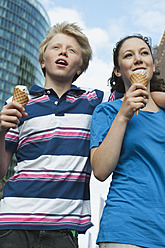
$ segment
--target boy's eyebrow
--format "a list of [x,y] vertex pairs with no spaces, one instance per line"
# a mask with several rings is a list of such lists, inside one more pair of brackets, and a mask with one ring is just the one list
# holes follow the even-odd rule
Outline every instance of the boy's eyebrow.
[[[53,41],[55,42],[51,43],[51,46],[56,45],[62,45],[64,43]],[[68,46],[67,44],[67,47],[71,47],[76,48],[73,44],[69,44]],[[49,44],[50,44],[50,43],[49,42]]]

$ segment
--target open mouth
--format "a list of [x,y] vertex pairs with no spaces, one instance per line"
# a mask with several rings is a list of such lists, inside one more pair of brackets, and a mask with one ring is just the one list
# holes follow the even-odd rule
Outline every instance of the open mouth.
[[68,64],[66,60],[62,59],[58,59],[58,61],[57,59],[55,63],[59,65],[67,66]]

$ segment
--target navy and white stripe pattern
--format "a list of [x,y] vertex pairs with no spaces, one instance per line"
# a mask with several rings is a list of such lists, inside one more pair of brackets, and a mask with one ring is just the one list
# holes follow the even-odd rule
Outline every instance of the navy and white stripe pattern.
[[10,178],[6,184],[4,192],[4,197],[0,203],[0,229],[22,229],[39,230],[74,229],[80,231],[86,231],[91,225],[90,199],[89,186],[91,171],[89,159],[90,127],[92,114],[96,106],[104,100],[109,100],[102,91],[96,90],[85,91],[74,86],[59,99],[55,92],[52,89],[48,90],[35,85],[30,89],[31,98],[25,110],[29,114],[27,118],[21,120],[20,124],[17,129],[11,129],[6,135],[6,148],[16,153],[18,163],[15,169],[15,174]]

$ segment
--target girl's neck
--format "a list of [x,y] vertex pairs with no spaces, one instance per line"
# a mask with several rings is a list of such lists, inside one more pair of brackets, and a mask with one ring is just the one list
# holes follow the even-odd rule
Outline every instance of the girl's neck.
[[145,111],[156,112],[154,113],[158,112],[159,108],[153,100],[150,93],[149,94],[149,98],[146,106],[142,109],[140,110]]

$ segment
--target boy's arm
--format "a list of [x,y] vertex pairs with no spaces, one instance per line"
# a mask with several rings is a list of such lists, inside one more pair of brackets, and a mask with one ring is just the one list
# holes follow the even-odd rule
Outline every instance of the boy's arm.
[[4,133],[0,133],[0,159],[1,157],[0,162],[0,179],[1,179],[5,176],[7,171],[13,155],[14,154],[10,151],[6,151],[5,148],[5,135]]
[[19,119],[27,116],[27,113],[23,113],[24,109],[21,104],[20,104],[16,102],[11,102],[6,105],[5,105],[0,113],[0,178],[3,178],[5,175],[7,171],[9,165],[11,161],[13,153],[11,151],[7,151],[5,148],[5,136],[9,129],[12,128],[16,128],[19,123]]
[[160,107],[165,109],[165,92],[156,91],[152,91],[154,92],[151,92],[151,95],[156,104]]

